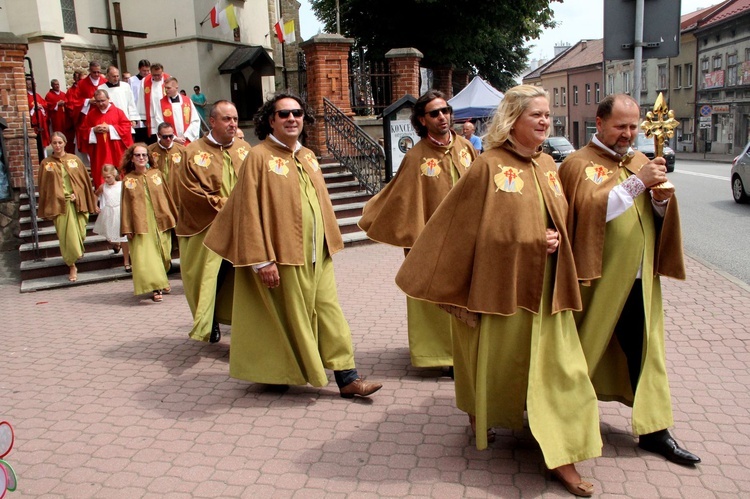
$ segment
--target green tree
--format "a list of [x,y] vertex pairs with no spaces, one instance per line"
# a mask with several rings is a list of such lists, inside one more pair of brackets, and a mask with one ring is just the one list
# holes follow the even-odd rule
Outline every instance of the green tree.
[[[432,67],[451,64],[458,69],[466,69],[481,76],[497,88],[504,90],[514,85],[513,77],[525,69],[529,51],[524,45],[527,41],[538,38],[543,29],[556,26],[549,2],[563,0],[493,0],[482,2],[474,0],[339,0],[340,10],[341,34],[355,39],[357,46],[365,48],[371,58],[380,58],[391,48],[414,47],[424,54],[423,66]],[[329,33],[336,33],[336,0],[311,0],[313,11]]]

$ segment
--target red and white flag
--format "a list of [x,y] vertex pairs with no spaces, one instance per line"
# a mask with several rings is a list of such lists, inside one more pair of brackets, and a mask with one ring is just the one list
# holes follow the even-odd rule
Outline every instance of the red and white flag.
[[274,27],[275,29],[276,35],[280,43],[284,43],[285,40],[284,37],[283,19],[280,18]]

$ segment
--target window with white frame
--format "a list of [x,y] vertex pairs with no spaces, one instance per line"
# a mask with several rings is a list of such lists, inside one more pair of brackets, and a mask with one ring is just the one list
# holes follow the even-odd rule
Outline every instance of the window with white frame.
[[591,104],[591,87],[589,83],[585,84],[585,95],[586,105]]
[[567,104],[567,96],[566,87],[561,87],[561,100],[562,106],[566,106]]
[[554,88],[553,90],[554,100],[554,107],[558,107],[559,105],[559,90],[558,88]]
[[64,32],[71,34],[78,34],[77,23],[76,18],[75,5],[74,0],[60,0],[61,6],[62,15]]
[[574,85],[573,88],[573,105],[578,105],[578,87]]
[[597,81],[597,83],[595,83],[595,103],[597,104],[599,103],[601,99],[601,94],[600,85]]
[[622,76],[623,84],[623,93],[630,94],[631,90],[631,76],[629,72],[623,72]]
[[673,67],[674,77],[673,75],[674,83],[674,89],[678,89],[682,87],[682,67],[681,65],[677,65]]
[[692,63],[688,63],[686,64],[685,65],[685,69],[686,87],[690,88],[691,87],[693,86],[693,65]]

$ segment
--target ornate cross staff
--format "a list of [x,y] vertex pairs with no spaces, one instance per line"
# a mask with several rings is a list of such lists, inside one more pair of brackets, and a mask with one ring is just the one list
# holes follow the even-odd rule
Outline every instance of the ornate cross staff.
[[[653,111],[649,111],[646,116],[646,120],[641,123],[641,129],[644,131],[647,138],[653,138],[655,145],[655,157],[663,157],[663,147],[665,139],[673,137],[675,128],[681,124],[674,118],[674,111],[668,108],[661,92],[660,92],[654,104]],[[674,186],[668,181],[651,188],[671,188]]]

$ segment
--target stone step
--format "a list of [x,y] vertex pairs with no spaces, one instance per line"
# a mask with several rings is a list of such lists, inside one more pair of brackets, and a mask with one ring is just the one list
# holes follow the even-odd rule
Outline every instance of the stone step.
[[327,183],[326,186],[328,191],[331,195],[338,192],[346,192],[354,190],[360,190],[360,186],[358,181],[354,180],[346,181],[331,183]]
[[356,245],[357,244],[369,243],[373,242],[366,236],[366,234],[362,231],[355,232],[346,234],[342,234],[343,241],[346,246]]
[[361,217],[359,216],[353,216],[355,217],[337,218],[337,222],[342,235],[345,234],[356,232],[361,230],[357,224]]
[[346,204],[356,202],[365,202],[369,200],[372,196],[366,191],[349,191],[343,192],[329,193],[331,201],[334,206],[341,204]]
[[[35,251],[33,243],[24,243],[19,246],[19,251],[22,262],[39,258],[47,259],[54,257],[61,257],[59,239],[55,238],[52,240],[40,241],[39,246],[39,252]],[[104,236],[97,235],[87,236],[84,240],[84,249],[85,253],[109,250],[111,253],[110,244]]]
[[[57,240],[58,238],[54,225],[40,226],[38,232],[39,242]],[[33,231],[30,229],[20,230],[19,236],[26,243],[33,243]],[[91,237],[95,235],[93,232],[94,223],[87,223],[87,237]]]
[[361,216],[362,212],[365,202],[353,202],[351,203],[334,205],[333,208],[337,219]]
[[[21,279],[23,281],[60,275],[67,275],[69,271],[68,267],[63,260],[61,256],[55,256],[38,260],[23,260],[20,265]],[[80,272],[86,272],[111,268],[123,268],[123,257],[121,252],[114,254],[110,249],[102,250],[85,253],[81,259],[76,264]]]
[[341,171],[343,172],[324,173],[323,176],[325,181],[328,185],[339,182],[348,182],[356,178],[349,172],[347,171]]
[[[67,268],[64,274],[23,280],[21,283],[21,292],[31,292],[43,290],[90,284],[115,280],[132,278],[132,274],[125,272],[122,266],[110,268],[91,270],[83,270],[81,265],[78,265],[77,281],[73,283],[67,280],[68,273]],[[169,273],[170,275],[179,272],[180,259],[172,259],[172,268]]]

